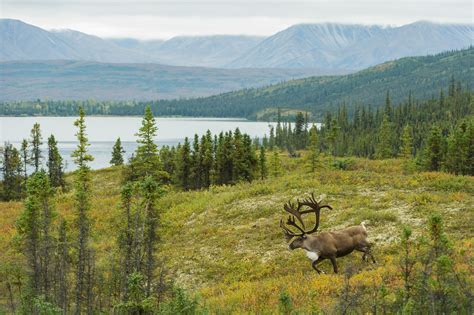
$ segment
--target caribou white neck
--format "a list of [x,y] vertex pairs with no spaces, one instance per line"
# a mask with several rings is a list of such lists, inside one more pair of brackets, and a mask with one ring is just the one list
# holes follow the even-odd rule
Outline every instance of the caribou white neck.
[[319,254],[315,252],[311,251],[309,251],[305,249],[307,257],[312,261],[314,261],[318,260],[319,256]]

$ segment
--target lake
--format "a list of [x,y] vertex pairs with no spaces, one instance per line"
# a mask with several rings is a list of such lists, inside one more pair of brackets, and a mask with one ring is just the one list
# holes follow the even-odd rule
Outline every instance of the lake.
[[[22,139],[29,138],[31,127],[36,122],[40,124],[44,143],[43,156],[47,155],[46,145],[47,139],[53,133],[59,142],[58,146],[63,157],[67,171],[74,170],[74,165],[70,156],[77,144],[75,136],[77,129],[73,124],[77,117],[0,117],[0,146],[8,141],[19,149]],[[109,166],[112,148],[117,137],[121,138],[127,159],[133,153],[137,145],[135,135],[141,124],[142,117],[116,117],[92,116],[86,118],[87,133],[90,145],[89,150],[95,159],[89,165],[94,169],[103,168]],[[276,123],[258,122],[241,119],[193,118],[156,118],[158,129],[158,133],[155,141],[160,147],[164,145],[175,145],[183,141],[186,136],[192,140],[195,133],[202,135],[209,129],[214,135],[222,131],[234,130],[238,127],[243,133],[247,133],[252,137],[262,137],[269,132],[269,126]]]

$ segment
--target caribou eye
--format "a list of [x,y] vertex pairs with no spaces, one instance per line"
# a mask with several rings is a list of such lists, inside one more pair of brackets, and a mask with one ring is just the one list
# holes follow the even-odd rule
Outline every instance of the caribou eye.
[[303,235],[302,238],[305,239],[308,237],[305,235]]

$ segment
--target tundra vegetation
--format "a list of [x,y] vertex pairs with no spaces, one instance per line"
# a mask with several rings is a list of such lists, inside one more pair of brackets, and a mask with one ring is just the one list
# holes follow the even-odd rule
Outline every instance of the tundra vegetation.
[[[218,135],[205,134],[174,148],[158,148],[153,139],[158,130],[151,109],[147,106],[137,137],[138,147],[131,160],[124,164],[119,163],[121,150],[117,143],[110,168],[94,171],[89,170],[87,130],[82,109],[76,122],[78,145],[73,157],[79,169],[63,175],[54,137],[49,142],[47,170],[41,168],[42,153],[37,145],[42,140],[39,126],[34,126],[31,137],[19,150],[10,144],[4,145],[2,165],[3,176],[0,227],[0,307],[3,312],[35,314],[116,312],[125,314],[266,313],[473,313],[473,233],[474,208],[472,92],[463,90],[453,81],[446,96],[441,92],[439,99],[413,104],[409,100],[393,108],[387,92],[384,111],[371,112],[367,106],[349,117],[342,106],[338,113],[326,115],[325,125],[319,130],[310,125],[308,115],[298,113],[294,124],[285,123],[279,116],[277,127],[264,139],[254,140],[236,130]],[[328,274],[318,274],[310,267],[303,251],[288,252],[287,243],[278,223],[285,215],[283,205],[292,198],[311,194],[334,209],[321,208],[319,231],[330,231],[366,222],[370,241],[377,258],[377,264],[368,264],[355,254],[338,259],[339,274],[329,274],[332,266],[325,261],[317,266]],[[25,171],[25,162],[35,167],[32,175]]]

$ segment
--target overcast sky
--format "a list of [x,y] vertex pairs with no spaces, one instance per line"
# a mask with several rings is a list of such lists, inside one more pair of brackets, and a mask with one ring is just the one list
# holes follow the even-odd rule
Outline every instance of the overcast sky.
[[473,17],[472,0],[314,0],[310,1],[286,0],[136,0],[0,0],[0,17],[19,19],[46,29],[72,29],[104,37],[130,37],[143,39],[168,38],[179,35],[237,34],[258,35],[269,35],[295,24],[304,23],[332,22],[395,25],[401,25],[420,20],[427,20],[439,22],[472,23]]

